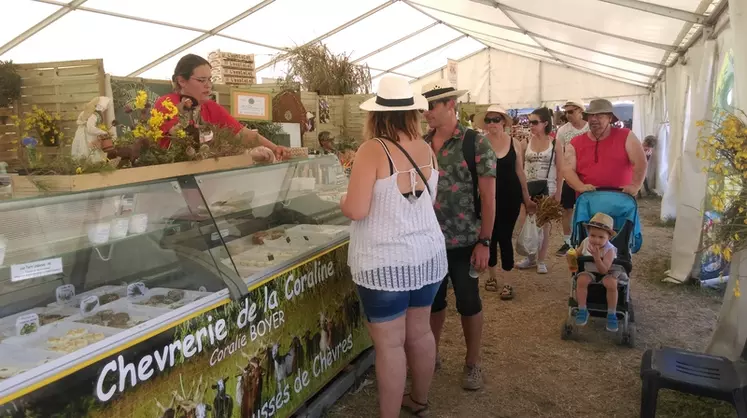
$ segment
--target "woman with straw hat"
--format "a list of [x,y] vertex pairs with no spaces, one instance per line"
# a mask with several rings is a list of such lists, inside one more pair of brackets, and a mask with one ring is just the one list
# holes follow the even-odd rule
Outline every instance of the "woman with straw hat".
[[[428,109],[428,102],[422,95],[414,94],[406,78],[385,75],[381,80],[377,96],[363,103],[359,108],[369,112],[366,118],[364,135],[368,140],[360,146],[353,165],[347,194],[341,200],[342,213],[352,219],[348,260],[367,320],[368,329],[377,352],[376,373],[381,417],[398,417],[402,408],[416,416],[426,416],[428,409],[428,393],[435,369],[436,347],[430,324],[431,306],[447,269],[445,239],[433,208],[439,176],[438,166],[429,145],[422,139],[420,112]],[[408,364],[411,372],[412,392],[403,396]]]
[[[490,242],[490,277],[485,285],[486,290],[497,291],[498,287],[497,279],[498,275],[498,247],[500,247],[501,267],[504,271],[511,271],[514,266],[514,254],[512,242],[512,234],[523,203],[530,214],[536,210],[536,204],[532,201],[528,191],[523,165],[521,146],[518,141],[510,137],[506,132],[506,128],[510,128],[513,120],[500,105],[492,105],[484,112],[476,115],[475,126],[484,131],[497,157],[496,176],[501,181],[496,181],[496,195],[495,218],[492,235]],[[513,288],[509,285],[504,285],[499,296],[504,300],[509,300],[513,298]]]

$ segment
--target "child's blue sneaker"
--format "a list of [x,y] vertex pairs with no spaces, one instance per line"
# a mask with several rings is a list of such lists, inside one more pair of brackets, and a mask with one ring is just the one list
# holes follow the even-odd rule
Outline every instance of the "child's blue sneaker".
[[607,318],[607,320],[606,329],[611,332],[617,332],[618,330],[618,320],[616,314],[612,313],[608,313]]
[[577,310],[577,312],[575,318],[576,318],[575,322],[577,326],[582,326],[586,325],[588,321],[589,315],[588,309],[584,308]]

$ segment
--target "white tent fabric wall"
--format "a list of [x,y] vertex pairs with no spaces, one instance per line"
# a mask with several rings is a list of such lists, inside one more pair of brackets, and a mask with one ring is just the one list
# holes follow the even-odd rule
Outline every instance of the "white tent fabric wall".
[[[740,356],[747,340],[747,297],[735,295],[735,288],[747,289],[747,251],[743,250],[734,255],[731,264],[729,281],[724,298],[717,325],[707,350],[709,354],[724,356],[732,360],[737,360]],[[728,42],[733,49],[734,56],[735,102],[737,107],[743,107],[747,100],[747,43],[743,42]],[[724,34],[727,38],[743,40],[747,38],[747,4],[742,0],[733,0],[729,2],[730,10],[731,28],[730,33]]]
[[655,120],[659,122],[657,133],[658,143],[655,155],[657,159],[656,163],[657,169],[656,188],[655,190],[658,195],[664,196],[668,188],[669,163],[668,148],[670,140],[670,124],[668,118],[666,86],[666,82],[660,81],[656,86],[654,103],[656,108],[656,115]]
[[690,116],[686,118],[683,151],[680,162],[680,184],[687,187],[680,187],[677,196],[677,219],[671,253],[671,267],[668,274],[671,279],[681,282],[691,277],[694,269],[699,269],[700,263],[696,258],[699,254],[703,221],[703,204],[706,191],[707,175],[702,171],[708,164],[696,156],[699,130],[695,125],[696,121],[710,119],[712,114],[712,103],[714,80],[714,68],[716,60],[717,44],[716,40],[708,40],[691,49],[690,63],[687,68],[692,82],[689,97]]
[[[499,103],[505,108],[519,108],[539,106],[541,100],[540,93],[540,61],[528,58],[498,50],[490,49],[490,55],[491,69],[490,98],[493,103]],[[480,104],[487,104],[490,102],[486,101]]]
[[666,180],[667,186],[662,200],[660,216],[662,220],[676,219],[677,198],[679,197],[682,147],[684,126],[685,108],[688,86],[688,76],[684,65],[677,64],[667,69],[666,74],[666,99],[669,124],[669,138],[666,151],[668,172]]
[[459,62],[457,66],[457,84],[460,89],[465,89],[469,92],[458,100],[462,101],[467,101],[479,103],[487,103],[490,98],[490,79],[492,66],[490,61],[489,50],[485,49],[479,53]]

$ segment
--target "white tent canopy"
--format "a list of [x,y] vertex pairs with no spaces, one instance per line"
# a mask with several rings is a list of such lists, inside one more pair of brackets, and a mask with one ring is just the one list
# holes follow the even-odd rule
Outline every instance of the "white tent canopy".
[[348,53],[357,63],[369,65],[376,80],[385,73],[397,73],[417,82],[429,74],[438,73],[448,59],[465,59],[460,67],[459,85],[464,80],[477,102],[495,101],[522,104],[565,100],[569,97],[630,96],[645,94],[688,45],[714,10],[719,0],[500,0],[332,0],[310,1],[288,0],[213,0],[207,3],[197,0],[163,1],[141,0],[5,0],[14,6],[4,8],[4,24],[0,31],[0,59],[27,62],[103,58],[107,73],[169,80],[177,59],[188,52],[205,56],[213,50],[255,54],[259,79],[283,76],[285,68],[281,54],[293,46],[322,41],[335,53]]

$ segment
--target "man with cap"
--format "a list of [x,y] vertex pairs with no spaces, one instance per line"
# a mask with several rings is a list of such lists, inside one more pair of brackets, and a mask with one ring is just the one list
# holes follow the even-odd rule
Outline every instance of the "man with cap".
[[[557,133],[557,137],[564,149],[574,137],[584,134],[589,131],[589,127],[583,116],[585,108],[582,100],[567,100],[563,107],[564,114],[568,122],[559,128]],[[575,190],[566,182],[564,182],[561,197],[561,202],[563,209],[562,225],[564,237],[564,243],[555,254],[563,257],[570,248],[571,230],[571,224],[576,198]]]
[[[454,289],[457,310],[460,315],[467,348],[462,385],[465,390],[477,390],[482,387],[483,381],[480,365],[480,351],[483,322],[481,299],[479,293],[479,280],[477,272],[485,270],[488,266],[490,241],[492,235],[495,213],[496,157],[488,140],[482,135],[461,125],[457,118],[457,98],[465,94],[466,90],[457,90],[444,80],[424,85],[421,93],[429,100],[429,110],[424,113],[430,129],[424,139],[431,145],[437,160],[440,172],[435,205],[435,211],[445,237],[449,273],[442,283],[432,306],[431,327],[438,346],[446,317],[446,296],[449,277]],[[441,365],[437,356],[436,369]]]
[[611,102],[605,99],[592,100],[586,113],[590,132],[574,137],[566,148],[566,160],[565,179],[576,192],[581,193],[601,188],[611,188],[620,189],[635,197],[642,186],[647,171],[647,163],[642,144],[631,130],[624,128],[616,128],[612,125],[619,120],[615,115]]

